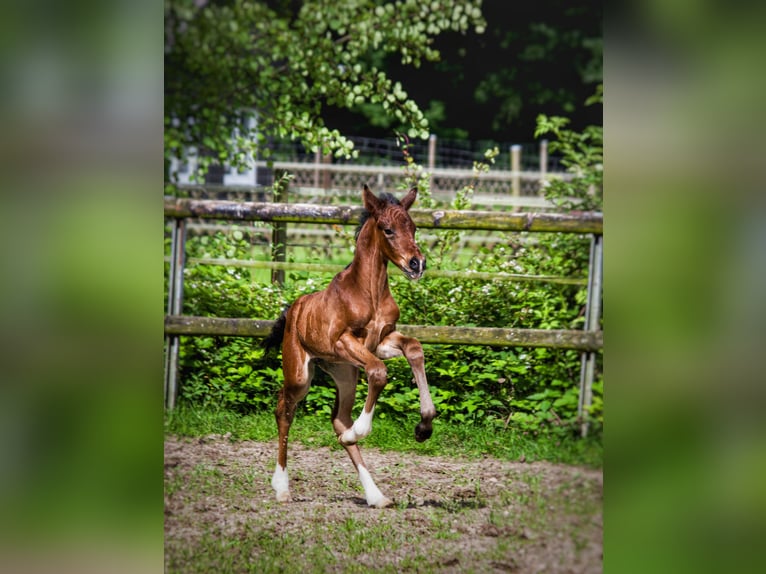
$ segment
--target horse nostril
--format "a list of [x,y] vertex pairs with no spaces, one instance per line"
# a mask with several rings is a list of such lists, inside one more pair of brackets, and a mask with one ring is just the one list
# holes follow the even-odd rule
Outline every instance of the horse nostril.
[[420,264],[418,259],[416,258],[412,258],[409,263],[409,267],[414,271],[418,271],[420,267]]

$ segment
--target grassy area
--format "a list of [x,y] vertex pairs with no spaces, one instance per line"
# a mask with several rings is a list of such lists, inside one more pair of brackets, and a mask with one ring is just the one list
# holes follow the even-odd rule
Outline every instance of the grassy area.
[[[496,425],[480,425],[454,424],[435,419],[433,436],[423,444],[414,441],[414,427],[419,419],[414,415],[405,422],[377,417],[373,424],[373,432],[360,444],[398,452],[412,452],[427,456],[442,456],[476,458],[488,455],[503,460],[546,461],[600,468],[603,463],[603,447],[600,437],[581,438],[551,434],[534,434]],[[187,406],[181,406],[165,416],[165,433],[181,436],[199,436],[230,433],[232,440],[272,441],[277,437],[275,420],[271,413],[240,414],[226,410],[216,410]],[[327,417],[298,414],[291,429],[290,439],[309,446],[340,447]]]

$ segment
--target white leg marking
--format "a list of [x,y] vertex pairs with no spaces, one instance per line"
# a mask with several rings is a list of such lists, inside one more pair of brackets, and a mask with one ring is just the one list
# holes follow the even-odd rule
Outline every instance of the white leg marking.
[[290,502],[289,485],[288,477],[286,469],[277,464],[272,479],[271,484],[276,493],[276,499],[280,502]]
[[361,414],[353,424],[352,428],[348,429],[341,435],[340,442],[343,444],[354,444],[370,434],[372,427],[372,421],[374,410],[374,406],[372,410],[368,413],[363,409]]
[[393,502],[388,498],[383,495],[374,482],[369,472],[364,466],[360,465],[358,469],[360,479],[365,493],[365,497],[368,505],[372,507],[383,508],[391,505]]
[[401,350],[401,349],[391,344],[384,343],[379,345],[375,351],[376,356],[382,359],[388,359],[404,355]]

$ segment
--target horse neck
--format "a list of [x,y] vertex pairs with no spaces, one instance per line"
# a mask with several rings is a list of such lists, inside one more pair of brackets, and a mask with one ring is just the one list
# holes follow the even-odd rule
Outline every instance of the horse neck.
[[378,299],[389,292],[387,269],[388,260],[376,240],[374,232],[375,223],[371,218],[364,226],[360,232],[356,244],[356,248],[353,261],[349,268],[349,275],[359,288],[369,293],[373,299]]

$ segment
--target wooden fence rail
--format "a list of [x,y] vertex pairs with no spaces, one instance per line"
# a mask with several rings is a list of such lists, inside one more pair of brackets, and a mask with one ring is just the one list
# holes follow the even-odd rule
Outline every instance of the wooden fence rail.
[[[222,258],[204,258],[186,258],[186,263],[194,265],[198,264],[215,266],[307,272],[316,273],[329,273],[336,274],[345,269],[346,265],[306,263],[295,262],[246,260]],[[516,274],[501,272],[486,272],[446,270],[433,269],[428,271],[428,277],[446,277],[464,280],[500,281],[519,282],[537,282],[567,285],[587,285],[587,279],[574,277]],[[395,278],[401,276],[401,271],[396,268],[392,268],[388,270],[389,277]],[[166,262],[170,262],[170,257],[165,257]]]
[[[460,345],[542,347],[588,351],[597,351],[603,344],[602,332],[594,331],[531,329],[515,329],[476,327],[433,326],[405,325],[399,324],[396,329],[406,336],[418,338],[421,343]],[[265,337],[270,331],[275,321],[237,318],[202,317],[190,316],[165,316],[165,333],[169,335],[192,336],[202,335],[224,336]]]
[[[225,219],[230,220],[303,223],[356,224],[360,219],[363,210],[362,206],[332,206],[328,205],[222,201],[181,198],[165,198],[164,209],[166,217],[179,218]],[[603,230],[603,213],[587,212],[575,215],[552,213],[513,213],[490,211],[439,210],[411,209],[409,213],[417,227],[441,229],[552,232],[590,234],[601,234]]]
[[[487,328],[475,327],[398,325],[404,334],[418,338],[424,343],[470,345],[542,347],[580,350],[582,354],[582,362],[578,411],[583,423],[581,433],[588,434],[587,415],[591,400],[591,389],[594,376],[595,354],[604,345],[600,327],[603,239],[603,214],[592,212],[573,214],[535,213],[506,213],[502,212],[411,209],[410,213],[417,227],[444,229],[577,233],[592,235],[586,310],[586,325],[584,330],[550,330]],[[165,374],[165,396],[167,409],[175,406],[177,390],[177,367],[180,336],[208,335],[262,337],[270,331],[273,321],[235,318],[191,317],[182,315],[183,277],[186,225],[186,218],[258,221],[356,225],[362,213],[362,207],[203,200],[166,197],[164,201],[165,216],[171,219],[172,230],[168,303],[168,313],[165,318],[166,353]]]

